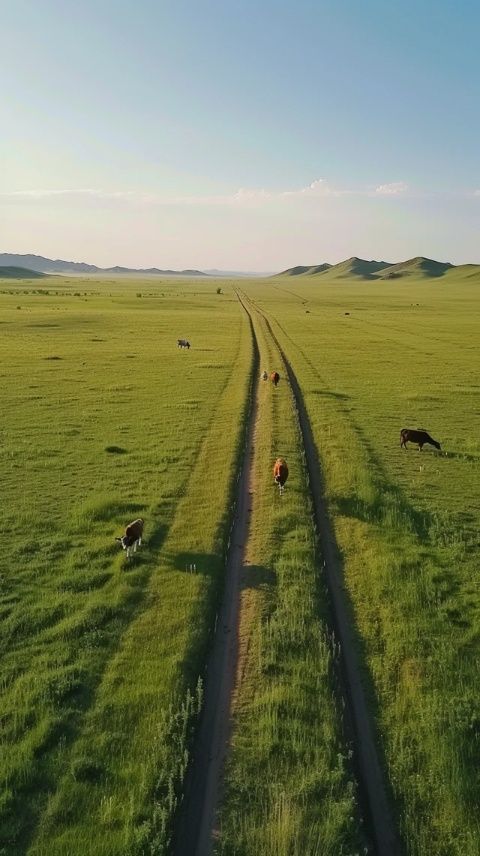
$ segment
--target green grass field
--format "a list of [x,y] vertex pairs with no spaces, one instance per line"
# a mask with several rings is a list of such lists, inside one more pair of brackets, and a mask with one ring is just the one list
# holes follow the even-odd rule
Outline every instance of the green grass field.
[[[2,444],[3,517],[9,552],[1,578],[2,794],[0,828],[2,853],[138,853],[146,841],[166,840],[185,764],[195,689],[219,591],[231,491],[236,468],[251,361],[250,331],[236,299],[202,285],[100,282],[58,280],[41,291],[28,282],[18,289],[1,288]],[[114,538],[129,520],[140,515],[146,519],[146,547],[127,565]],[[177,350],[176,339],[188,335],[192,342],[191,351]],[[185,571],[195,563],[197,574]]]
[[[480,518],[480,414],[478,281],[455,272],[450,278],[382,283],[283,278],[245,288],[269,316],[302,385],[324,472],[328,503],[345,569],[347,590],[377,721],[407,853],[472,856],[480,851],[480,834],[477,810],[479,795],[480,708],[477,680],[480,630],[478,566]],[[398,441],[401,427],[425,427],[442,445],[441,455],[432,449],[401,451]]]
[[[219,600],[233,493],[241,449],[252,362],[252,334],[231,282],[56,278],[0,281],[1,463],[5,557],[0,574],[0,854],[129,856],[167,852],[202,693],[201,676]],[[408,856],[476,856],[480,849],[479,806],[480,708],[477,678],[479,649],[480,413],[478,281],[460,269],[430,280],[418,276],[374,281],[323,275],[241,282],[240,287],[268,316],[301,384],[324,474],[326,497],[344,567],[346,590],[400,827]],[[243,593],[252,630],[244,693],[236,702],[236,726],[222,814],[222,853],[354,853],[361,846],[355,792],[341,726],[326,608],[314,553],[309,501],[298,434],[287,386],[280,384],[278,400],[265,399],[254,459],[260,494],[249,547],[258,582]],[[146,518],[145,544],[128,565],[114,538],[137,515]],[[400,428],[424,426],[442,445],[442,453],[399,449]],[[278,453],[294,462],[282,505],[272,503],[271,462]],[[258,328],[263,361],[276,361],[262,325]],[[176,339],[188,337],[191,351],[177,350]]]

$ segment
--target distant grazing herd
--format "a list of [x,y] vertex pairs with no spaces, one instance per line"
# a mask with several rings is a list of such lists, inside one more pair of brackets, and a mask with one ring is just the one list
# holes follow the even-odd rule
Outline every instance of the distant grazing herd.
[[[144,521],[141,517],[126,526],[124,535],[115,539],[126,552],[127,559],[141,546],[144,526]],[[400,446],[406,451],[408,442],[417,444],[420,453],[424,445],[429,444],[440,450],[441,444],[432,438],[425,428],[413,429],[403,428],[400,433]],[[273,470],[274,484],[279,486],[279,495],[283,494],[289,472],[287,464],[284,458],[280,457],[275,460]],[[261,374],[261,380],[266,381],[270,378],[275,389],[278,385],[281,375],[275,370],[269,374],[265,369]],[[177,347],[189,350],[191,346],[187,339],[177,339]]]

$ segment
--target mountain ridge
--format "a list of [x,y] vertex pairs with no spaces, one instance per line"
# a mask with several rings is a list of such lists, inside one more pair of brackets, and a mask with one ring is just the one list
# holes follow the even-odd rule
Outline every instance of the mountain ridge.
[[21,267],[44,274],[54,273],[61,274],[95,274],[142,275],[184,276],[205,277],[210,275],[199,270],[183,270],[179,271],[169,270],[163,270],[156,268],[140,269],[117,266],[104,268],[82,262],[72,262],[60,259],[53,259],[33,254],[22,254],[0,253],[0,267],[10,266]]
[[399,279],[405,277],[414,277],[427,279],[443,277],[447,274],[457,272],[469,277],[480,275],[480,265],[468,264],[455,266],[449,262],[442,262],[422,256],[417,256],[395,264],[390,262],[361,259],[355,256],[333,265],[326,263],[318,265],[306,266],[298,265],[283,271],[276,276],[295,276],[308,277],[312,276],[328,280],[347,278],[355,278],[363,280],[381,280]]

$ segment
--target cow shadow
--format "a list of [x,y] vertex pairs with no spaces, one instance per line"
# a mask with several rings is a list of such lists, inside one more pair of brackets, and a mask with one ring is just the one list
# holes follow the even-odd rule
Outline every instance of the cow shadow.
[[220,554],[189,551],[191,552],[181,552],[169,557],[174,569],[186,573],[201,574],[208,577],[216,578],[224,563],[224,557]]
[[458,460],[462,461],[475,463],[480,461],[480,454],[475,454],[464,452],[459,451],[459,452],[448,450],[444,450],[438,451],[436,449],[434,453],[436,457],[442,457],[450,459]]
[[392,495],[388,497],[388,491],[384,492],[381,496],[369,502],[356,495],[338,496],[332,497],[332,504],[340,515],[349,518],[355,518],[363,522],[384,525],[390,517],[404,522],[404,528],[412,530],[417,537],[424,541],[427,539],[432,521],[432,517],[429,513],[416,509],[402,497],[399,491],[392,489]]
[[312,390],[312,394],[315,395],[330,398],[341,401],[346,401],[351,399],[351,396],[344,393],[323,389],[318,389],[316,390]]
[[263,588],[269,588],[276,587],[277,583],[277,574],[270,568],[258,565],[244,565],[241,572],[240,587],[241,590],[252,589],[257,590]]
[[[373,485],[376,496],[371,502],[365,501],[358,496],[338,497],[335,500],[339,508],[343,506],[343,513],[351,515],[366,522],[373,522],[381,524],[397,525],[410,530],[422,541],[428,540],[430,530],[434,522],[435,516],[428,511],[416,508],[407,498],[403,490],[390,479],[386,469],[364,430],[356,423],[352,421],[352,426],[367,454],[370,465]],[[435,450],[436,455],[442,454]]]

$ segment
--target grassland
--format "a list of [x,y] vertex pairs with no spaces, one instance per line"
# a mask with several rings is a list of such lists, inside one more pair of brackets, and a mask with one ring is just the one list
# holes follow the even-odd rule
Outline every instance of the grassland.
[[[480,516],[480,415],[478,282],[459,269],[441,278],[375,282],[331,278],[280,279],[244,287],[274,321],[274,327],[301,383],[323,468],[327,500],[345,570],[345,582],[371,697],[407,854],[414,856],[473,856],[480,851],[479,800],[480,705],[477,680],[480,630],[478,569]],[[442,453],[399,450],[400,428],[423,426],[442,443]]]
[[[4,856],[162,853],[167,850],[202,692],[200,676],[222,586],[223,557],[242,433],[252,356],[250,329],[230,283],[93,279],[0,280],[0,328],[2,509],[6,551],[0,578],[0,775],[0,852]],[[480,849],[479,804],[480,708],[477,679],[479,649],[480,413],[478,284],[469,269],[458,268],[440,277],[374,281],[327,275],[242,283],[242,288],[267,313],[301,384],[323,468],[326,497],[344,567],[346,590],[406,852],[412,856],[476,856]],[[302,456],[291,398],[282,382],[276,394],[265,384],[255,445],[255,467],[258,495],[249,548],[251,575],[243,590],[243,678],[236,702],[236,725],[221,820],[220,853],[350,853],[360,842],[356,797],[341,728],[324,591],[319,579]],[[146,548],[127,566],[113,538],[133,516],[146,518]],[[442,444],[442,453],[399,450],[399,428],[425,426]],[[277,453],[286,456],[293,470],[282,502],[274,492],[269,468]],[[279,357],[260,322],[256,323],[264,364],[273,368]],[[176,338],[187,336],[193,344],[190,352],[176,350]]]
[[[251,361],[251,341],[247,323],[232,293],[219,296],[212,285],[54,279],[42,288],[33,282],[0,285],[1,320],[3,528],[8,537],[8,558],[3,564],[0,589],[1,677],[2,693],[0,847],[2,854],[127,854],[161,850],[167,841],[188,753],[192,721],[201,700],[201,684],[197,684],[221,586],[224,544],[230,511],[229,496],[237,461]],[[146,519],[146,547],[128,566],[113,539],[131,518],[140,514]],[[190,353],[176,349],[176,339],[187,334],[193,344]],[[196,574],[185,570],[195,563]]]
[[[220,833],[215,852],[226,856],[260,854],[267,856],[339,855],[360,852],[364,844],[351,761],[351,749],[342,730],[342,706],[335,677],[334,662],[336,656],[327,620],[327,600],[316,547],[300,433],[293,400],[280,355],[260,315],[251,309],[259,344],[261,368],[278,369],[282,377],[278,390],[260,380],[258,416],[255,433],[252,518],[241,590],[240,619],[240,651],[234,707],[234,726],[220,818]],[[279,454],[289,460],[290,476],[284,496],[280,497],[271,477],[272,463]]]

